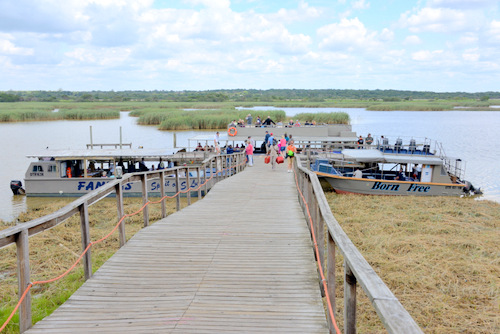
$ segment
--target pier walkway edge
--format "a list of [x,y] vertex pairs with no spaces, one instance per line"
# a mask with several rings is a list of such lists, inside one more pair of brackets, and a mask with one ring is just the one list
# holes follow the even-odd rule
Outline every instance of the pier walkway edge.
[[286,166],[280,164],[276,170],[263,163],[263,157],[256,157],[256,164],[233,176],[216,184],[205,198],[140,231],[112,257],[61,306],[53,314],[38,322],[26,333],[86,333],[90,332],[109,333],[239,333],[243,332],[268,333],[329,333],[318,284],[318,278],[309,231],[299,203],[293,173],[286,173]]

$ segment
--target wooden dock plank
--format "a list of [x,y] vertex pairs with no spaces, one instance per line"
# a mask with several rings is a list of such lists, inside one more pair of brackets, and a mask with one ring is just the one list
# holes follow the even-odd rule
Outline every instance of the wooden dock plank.
[[28,333],[85,333],[92,331],[107,333],[229,333],[244,332],[267,333],[327,333],[328,329],[319,290],[319,285],[309,232],[299,204],[293,176],[284,165],[273,171],[257,157],[255,166],[217,184],[204,199],[147,227],[139,232],[98,270],[70,299],[51,315],[36,324]]

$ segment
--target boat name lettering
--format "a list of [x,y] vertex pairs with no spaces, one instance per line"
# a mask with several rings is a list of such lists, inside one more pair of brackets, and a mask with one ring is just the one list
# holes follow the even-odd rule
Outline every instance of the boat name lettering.
[[32,172],[31,171],[30,176],[44,176],[44,173],[42,172]]
[[371,189],[374,190],[382,190],[395,191],[399,191],[399,184],[390,184],[379,182],[377,180],[377,183],[376,181]]
[[[154,180],[151,184],[150,192],[151,191],[160,190],[160,188],[161,184],[159,182],[155,181]],[[172,186],[170,187],[176,187],[175,182],[170,182],[170,180],[168,180],[164,182],[166,187]],[[187,187],[186,181],[182,181],[180,184],[181,187],[180,190],[185,190]],[[197,185],[198,185],[196,180],[193,180],[190,187],[193,188],[197,187]]]
[[412,183],[408,189],[406,190],[409,192],[429,192],[429,191],[431,187],[429,186],[423,186]]
[[82,190],[89,191],[94,190],[106,184],[108,182],[104,181],[95,181],[97,182],[92,181],[86,182],[88,181],[79,181],[78,184],[77,188],[78,190]]

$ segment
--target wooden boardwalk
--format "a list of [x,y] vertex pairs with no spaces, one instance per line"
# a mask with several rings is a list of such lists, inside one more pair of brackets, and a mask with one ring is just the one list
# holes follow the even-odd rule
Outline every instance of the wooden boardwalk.
[[50,316],[37,323],[28,333],[271,333],[328,333],[310,237],[304,217],[299,205],[293,173],[287,173],[285,164],[274,170],[263,164],[263,157],[257,157],[255,166],[217,184],[204,199],[140,231],[96,272],[72,297]]

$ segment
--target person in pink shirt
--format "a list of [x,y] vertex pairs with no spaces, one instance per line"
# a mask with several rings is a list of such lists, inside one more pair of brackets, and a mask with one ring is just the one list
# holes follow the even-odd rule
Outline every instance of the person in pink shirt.
[[279,152],[283,157],[285,156],[285,152],[287,144],[286,140],[285,135],[282,135],[278,145],[280,149],[280,152]]
[[251,142],[247,140],[247,142],[246,140],[247,145],[245,149],[247,160],[248,167],[249,166],[253,166],[253,146]]

